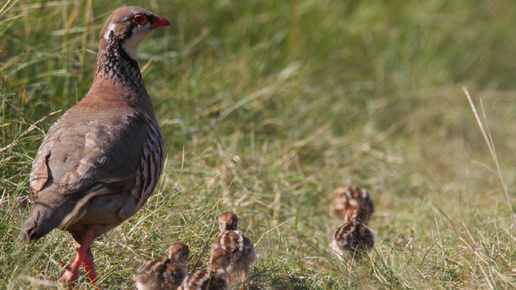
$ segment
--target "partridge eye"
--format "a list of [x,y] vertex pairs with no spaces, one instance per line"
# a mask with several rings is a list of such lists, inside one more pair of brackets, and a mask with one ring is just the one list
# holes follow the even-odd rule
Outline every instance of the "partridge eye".
[[133,17],[133,23],[137,25],[143,25],[147,23],[148,21],[148,20],[146,16],[141,14],[138,14]]

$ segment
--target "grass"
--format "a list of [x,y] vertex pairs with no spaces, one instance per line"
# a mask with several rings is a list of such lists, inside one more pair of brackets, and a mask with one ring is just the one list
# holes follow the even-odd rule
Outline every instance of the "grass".
[[[516,180],[515,71],[516,39],[512,34],[516,23],[516,3],[493,1],[336,1],[332,0],[264,1],[150,1],[133,1],[171,20],[172,27],[157,30],[140,45],[139,63],[164,134],[167,156],[166,167],[158,189],[143,209],[130,220],[97,240],[93,247],[102,289],[131,288],[131,276],[142,262],[164,254],[169,243],[180,239],[192,248],[191,265],[199,268],[206,263],[210,243],[217,234],[216,215],[230,209],[240,214],[242,230],[257,244],[258,259],[249,276],[249,289],[432,288],[516,288],[516,246],[509,208],[498,174],[498,164],[511,198]],[[125,2],[114,0],[104,5],[98,1],[39,1],[9,0],[0,5],[0,270],[1,289],[17,289],[55,287],[61,268],[59,261],[71,261],[75,252],[70,235],[57,230],[31,246],[21,242],[19,229],[29,207],[25,201],[31,162],[45,132],[61,113],[82,98],[91,84],[99,30],[108,14]],[[327,215],[333,187],[346,181],[370,189],[377,211],[370,225],[377,235],[376,246],[369,259],[341,264],[328,248],[330,234],[340,223]],[[478,96],[482,99],[498,162],[494,162],[461,87],[467,87],[482,117]],[[88,284],[82,274],[78,287],[88,289]]]

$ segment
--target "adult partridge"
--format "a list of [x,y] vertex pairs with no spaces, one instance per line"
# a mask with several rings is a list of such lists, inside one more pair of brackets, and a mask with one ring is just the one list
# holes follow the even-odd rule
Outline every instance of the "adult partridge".
[[223,249],[219,248],[211,252],[209,264],[208,268],[198,270],[190,274],[184,281],[181,290],[230,290],[229,284],[226,278],[227,274],[227,268],[230,266],[231,262],[230,254]]
[[334,190],[334,199],[329,210],[331,214],[340,218],[346,221],[355,220],[359,222],[367,224],[371,218],[374,211],[374,204],[367,191],[359,187],[355,187],[343,184]]
[[134,281],[138,290],[159,290],[176,289],[181,286],[184,279],[188,274],[188,268],[187,263],[189,252],[189,248],[186,244],[179,242],[173,242],[169,248],[169,252],[168,257],[161,257],[145,263],[139,268],[133,278]]
[[142,8],[126,6],[116,10],[109,16],[101,30],[97,66],[92,86],[84,98],[70,109],[53,124],[45,136],[32,165],[29,198],[33,205],[23,226],[24,238],[30,242],[40,238],[56,228],[70,232],[76,242],[77,256],[72,265],[67,267],[60,280],[69,281],[77,279],[79,267],[83,265],[92,283],[97,279],[90,245],[94,239],[115,227],[136,213],[144,204],[154,190],[163,167],[163,143],[160,129],[155,117],[150,97],[145,88],[136,59],[137,46],[153,28],[171,25],[169,21]]
[[220,248],[229,252],[231,259],[231,266],[228,271],[231,275],[229,280],[233,280],[234,273],[241,273],[241,280],[245,281],[250,268],[256,257],[254,246],[250,239],[238,231],[238,216],[232,212],[224,212],[219,215],[219,226],[221,233],[215,240],[212,245],[212,249],[215,250]]

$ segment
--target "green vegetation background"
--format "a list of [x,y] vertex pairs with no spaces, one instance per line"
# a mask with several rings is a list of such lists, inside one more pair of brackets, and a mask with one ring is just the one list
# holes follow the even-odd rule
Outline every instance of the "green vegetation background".
[[[19,228],[29,207],[26,200],[31,162],[45,132],[61,113],[82,98],[92,83],[99,30],[108,14],[123,3],[143,6],[170,20],[173,26],[153,32],[140,46],[139,61],[164,134],[168,161],[158,190],[135,217],[99,239],[93,246],[102,289],[131,288],[131,275],[142,262],[164,254],[170,241],[184,240],[192,249],[191,268],[205,265],[211,241],[217,234],[216,216],[220,211],[233,210],[241,216],[241,228],[257,245],[258,259],[249,276],[249,289],[424,288],[516,288],[515,233],[492,159],[461,88],[466,85],[477,103],[481,96],[505,181],[513,198],[516,175],[516,81],[516,2],[500,0],[360,1],[326,0],[259,1],[201,0],[179,1],[28,1],[4,0],[0,5],[0,278],[0,289],[52,288],[61,271],[60,261],[71,262],[75,251],[70,235],[57,230],[31,246],[21,242]],[[347,181],[369,189],[378,209],[370,225],[376,234],[376,247],[368,260],[340,263],[328,249],[329,237],[340,222],[327,214],[334,186]],[[78,287],[89,288],[83,274]]]

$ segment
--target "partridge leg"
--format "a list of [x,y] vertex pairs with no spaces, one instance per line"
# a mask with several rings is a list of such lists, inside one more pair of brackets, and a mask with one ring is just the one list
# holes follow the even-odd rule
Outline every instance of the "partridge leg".
[[76,257],[72,265],[67,265],[63,262],[61,262],[62,264],[65,268],[65,273],[60,277],[59,281],[64,282],[69,282],[77,280],[78,276],[79,266],[80,266],[81,258],[79,252],[78,252]]
[[94,269],[93,261],[93,257],[91,252],[90,247],[95,237],[93,228],[88,228],[85,232],[81,239],[77,239],[74,234],[74,238],[79,245],[77,249],[77,256],[72,265],[65,267],[65,272],[60,279],[60,281],[70,282],[76,280],[77,280],[79,268],[82,263],[85,269],[92,284],[94,284],[96,280],[96,273]]
[[93,254],[91,252],[91,248],[89,247],[86,253],[86,255],[82,261],[82,264],[92,284],[95,284],[96,282],[97,276],[96,272],[94,268],[93,258]]

